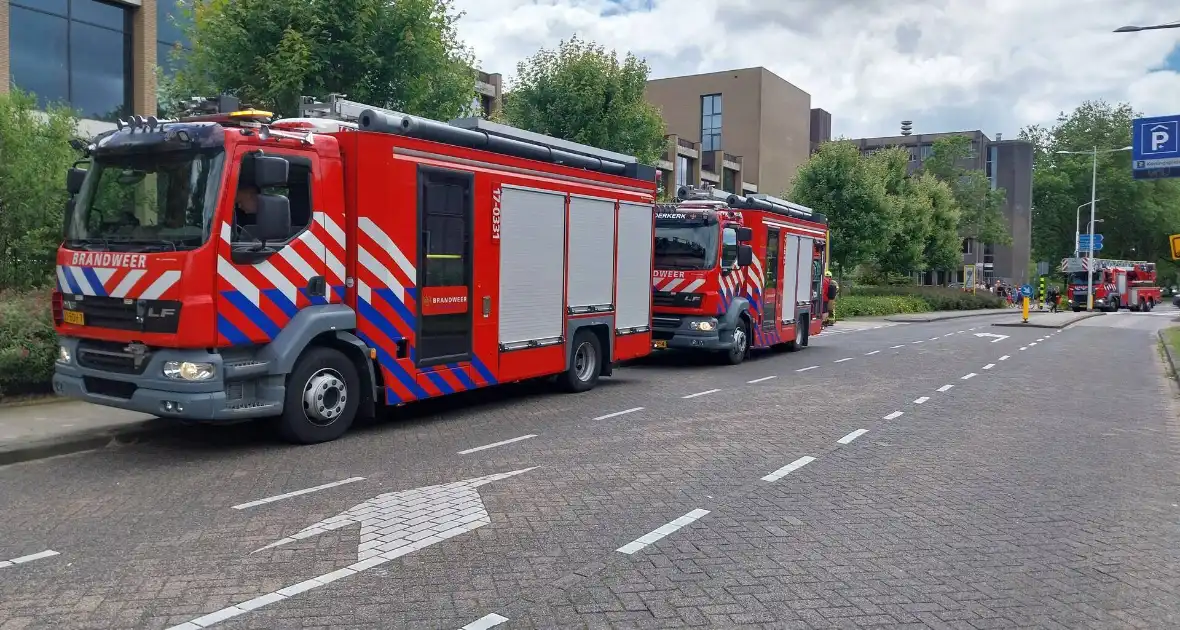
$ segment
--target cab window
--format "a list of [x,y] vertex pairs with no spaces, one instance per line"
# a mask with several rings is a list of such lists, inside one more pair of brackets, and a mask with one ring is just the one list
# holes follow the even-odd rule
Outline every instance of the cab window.
[[722,268],[728,268],[734,266],[737,260],[738,244],[735,228],[727,227],[723,229],[722,238]]
[[248,231],[254,223],[255,200],[258,194],[279,195],[289,199],[292,229],[288,236],[288,240],[295,237],[310,226],[313,212],[312,195],[312,163],[308,158],[288,155],[281,155],[289,161],[288,179],[285,185],[260,190],[254,183],[253,174],[253,159],[256,153],[250,153],[242,158],[241,166],[234,206],[234,228],[233,232],[235,241],[257,241]]

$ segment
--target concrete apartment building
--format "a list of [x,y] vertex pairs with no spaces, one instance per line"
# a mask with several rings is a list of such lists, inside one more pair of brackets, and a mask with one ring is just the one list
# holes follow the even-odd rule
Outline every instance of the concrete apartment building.
[[[814,146],[830,137],[830,113],[810,108],[811,95],[764,68],[759,67],[704,74],[649,80],[646,87],[646,99],[661,109],[668,131],[668,148],[659,166],[667,190],[679,185],[709,183],[731,192],[781,194],[789,189],[797,170],[808,158]],[[813,128],[813,120],[818,120],[819,127]]]
[[[156,68],[161,67],[166,74],[172,71],[172,49],[189,45],[177,21],[184,18],[176,0],[0,0],[0,92],[8,91],[10,84],[36,94],[40,103],[67,102],[82,116],[82,133],[95,134],[114,127],[113,122],[118,116],[156,114]],[[501,75],[477,72],[473,105],[482,109],[486,117],[498,107],[503,93]]]
[[[866,155],[888,147],[904,147],[910,151],[910,171],[916,170],[930,155],[934,140],[949,136],[966,136],[971,140],[972,156],[962,167],[983,171],[990,180],[993,188],[1002,188],[1007,192],[1003,213],[1008,225],[1012,241],[1010,245],[979,244],[970,239],[963,239],[963,265],[976,264],[978,277],[991,280],[1019,284],[1030,281],[1028,270],[1031,252],[1031,224],[1033,147],[1030,143],[1017,140],[1002,140],[999,134],[994,141],[981,131],[969,131],[858,139],[853,140]],[[927,272],[918,278],[920,284],[944,284],[964,281],[962,269],[952,272]]]

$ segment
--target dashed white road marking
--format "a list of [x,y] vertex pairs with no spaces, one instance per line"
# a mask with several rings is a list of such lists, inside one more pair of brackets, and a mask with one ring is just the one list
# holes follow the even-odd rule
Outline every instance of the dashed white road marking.
[[752,384],[762,382],[776,378],[776,375],[772,375],[763,377],[747,381],[748,384]]
[[867,353],[866,352],[864,356],[869,356],[877,354],[881,351],[879,350],[875,350]]
[[460,630],[485,630],[504,623],[508,621],[506,617],[493,613],[491,613],[462,627]]
[[902,416],[905,413],[902,411],[895,411],[888,414],[883,417],[884,420],[892,420]]
[[772,482],[776,481],[796,470],[814,461],[817,458],[810,456],[804,456],[761,478],[763,481]]
[[721,391],[720,389],[712,389],[704,391],[695,393],[683,396],[681,397],[684,399],[688,399],[706,395],[714,393]]
[[1021,347],[1018,349],[1022,351],[1027,350],[1027,346],[1023,347]]
[[1059,333],[1063,332],[1063,329],[1057,329],[1056,332]]
[[0,561],[0,568],[4,568],[15,565],[22,564],[40,559],[59,555],[59,552],[51,550],[47,550],[19,557],[10,560]]
[[1009,359],[1010,357],[1010,355],[1004,355],[999,358],[999,361],[1005,361]]
[[937,389],[938,392],[944,392],[948,391],[953,388],[953,384],[946,384]]
[[320,485],[260,499],[232,506],[232,509],[241,510],[293,497],[311,493],[326,489],[360,481],[365,480],[365,477],[354,477]]
[[662,526],[626,545],[617,549],[618,552],[630,555],[661,539],[710,513],[708,510],[695,509],[690,512]]
[[620,416],[640,411],[644,409],[644,407],[637,407],[607,414],[593,418],[595,421],[599,420],[603,420]]
[[910,343],[914,344],[918,344],[923,343],[924,340],[917,340]]
[[1040,338],[1039,338],[1035,341],[1040,342],[1044,341],[1044,337]]
[[977,374],[973,372],[974,373],[969,373],[960,378],[962,379],[960,380],[968,380],[976,376],[977,376]]
[[928,340],[932,341],[937,340],[941,338],[942,337],[933,337]]
[[493,443],[464,450],[457,453],[459,454],[468,454],[493,448],[537,437],[537,434],[529,434]]
[[891,346],[891,349],[896,349],[905,347],[904,346],[904,344],[898,344],[900,345]]
[[913,400],[914,404],[923,404],[929,400],[929,397],[923,396]]
[[796,370],[796,372],[802,372],[816,369],[820,366],[808,366],[810,367],[801,368]]
[[966,331],[963,330],[959,330],[961,331],[957,331],[957,334],[962,334]]
[[840,444],[848,444],[867,432],[867,429],[858,429],[858,430],[851,432],[838,440],[837,443]]
[[989,370],[995,367],[995,363],[990,363],[985,365],[982,369],[985,370]]
[[835,360],[834,363],[840,363],[852,360],[854,358],[850,357],[846,357],[848,358],[844,358],[837,360]]
[[1028,344],[1029,347],[1036,346],[1037,344],[1037,342],[1032,342]]

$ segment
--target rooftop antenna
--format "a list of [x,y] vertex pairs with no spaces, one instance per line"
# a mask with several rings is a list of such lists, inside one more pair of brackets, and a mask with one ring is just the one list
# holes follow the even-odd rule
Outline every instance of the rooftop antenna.
[[908,120],[902,120],[901,123],[901,136],[908,136],[912,135],[912,121]]

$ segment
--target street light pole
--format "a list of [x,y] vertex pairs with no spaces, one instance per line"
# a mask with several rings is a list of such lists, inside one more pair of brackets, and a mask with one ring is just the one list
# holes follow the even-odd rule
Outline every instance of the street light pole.
[[1093,229],[1096,210],[1096,180],[1098,148],[1096,145],[1093,152],[1092,173],[1092,193],[1090,205],[1089,244],[1088,265],[1088,274],[1087,297],[1088,304],[1087,311],[1089,312],[1093,311],[1093,278],[1094,236]]
[[1136,32],[1148,30],[1155,30],[1180,28],[1180,21],[1161,24],[1144,26],[1130,25],[1117,28],[1112,32],[1119,33]]
[[1080,210],[1085,207],[1091,205],[1091,202],[1087,202],[1078,206],[1075,212],[1075,244],[1074,257],[1080,257]]

